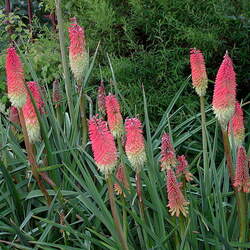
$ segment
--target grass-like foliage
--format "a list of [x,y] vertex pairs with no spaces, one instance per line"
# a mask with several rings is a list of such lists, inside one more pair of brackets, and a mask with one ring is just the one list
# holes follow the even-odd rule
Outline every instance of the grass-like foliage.
[[[97,91],[90,84],[92,73],[99,68],[95,63],[99,50],[99,45],[90,56],[89,64],[82,79],[76,81],[69,71],[67,56],[68,52],[65,47],[60,2],[57,0],[56,12],[58,17],[59,37],[64,77],[53,90],[45,82],[41,90],[44,105],[41,113],[31,90],[27,89],[33,111],[37,116],[41,132],[41,139],[31,144],[25,132],[20,109],[19,114],[21,124],[9,117],[7,113],[1,112],[0,120],[0,249],[73,249],[219,249],[250,249],[248,226],[250,222],[247,207],[248,195],[232,186],[228,169],[230,157],[234,173],[237,162],[237,147],[232,133],[228,136],[223,127],[223,144],[221,138],[221,129],[205,96],[201,96],[201,111],[182,118],[183,110],[187,113],[188,109],[182,102],[182,97],[186,91],[191,89],[191,77],[182,80],[179,89],[172,95],[158,124],[152,129],[151,117],[148,112],[148,101],[151,97],[151,93],[145,90],[143,85],[139,86],[144,112],[136,116],[142,121],[144,140],[143,150],[134,154],[145,153],[146,158],[140,166],[133,159],[129,152],[125,139],[128,133],[127,126],[120,137],[116,135],[117,163],[112,173],[108,172],[104,175],[100,163],[106,160],[96,156],[107,149],[100,146],[94,158],[93,150],[95,141],[83,140],[88,133],[84,123],[98,113],[106,120],[105,116],[99,112]],[[108,56],[102,59],[107,61],[112,79],[109,86],[105,85],[106,91],[112,93],[124,111],[133,119],[134,114],[117,81],[112,58]],[[39,79],[29,54],[25,54],[15,46],[27,71],[26,74],[35,81]],[[176,157],[184,154],[188,164],[188,178],[180,174],[173,178],[169,170],[178,175]],[[171,201],[178,197],[179,191],[186,202],[185,209],[180,214],[171,212]],[[121,164],[125,170],[122,179],[116,174],[116,170]],[[161,140],[165,133],[169,134],[164,152]],[[100,25],[107,25],[113,15],[109,13]],[[120,188],[121,194],[114,194],[114,184]],[[137,1],[129,1],[131,5],[135,5]],[[193,90],[194,98],[200,99]],[[103,5],[104,10],[110,6]],[[103,143],[98,137],[96,141]],[[178,180],[178,186],[173,184]],[[178,116],[179,123],[175,124]],[[53,92],[61,88],[60,92]],[[109,129],[113,132],[109,122]]]

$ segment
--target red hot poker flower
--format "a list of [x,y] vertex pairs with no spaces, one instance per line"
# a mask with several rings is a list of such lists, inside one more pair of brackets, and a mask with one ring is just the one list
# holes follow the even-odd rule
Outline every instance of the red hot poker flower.
[[228,54],[227,52],[224,57],[224,59],[218,71],[216,78],[213,97],[213,101],[212,103],[214,112],[223,129],[226,129],[226,127],[234,112],[236,100],[236,78],[233,66],[233,63],[231,59]]
[[15,48],[11,47],[7,49],[6,64],[7,85],[8,92],[8,96],[13,106],[17,108],[21,108],[25,103],[26,99],[26,90],[25,86],[24,73],[21,61],[19,57],[16,52]]
[[108,174],[112,172],[116,165],[117,159],[117,153],[114,138],[111,133],[108,129],[107,123],[101,119],[97,118],[97,116],[93,116],[89,121],[89,134],[92,146],[92,150],[94,155],[94,158],[98,168],[107,178]]
[[[23,107],[23,112],[29,138],[30,142],[34,143],[35,142],[39,140],[40,140],[40,127],[36,112],[31,99],[29,93],[27,93],[27,97],[25,105]],[[35,82],[27,82],[27,85],[34,99],[36,106],[41,113],[44,104],[41,96],[40,91],[39,85]]]
[[129,119],[127,118],[125,122],[126,139],[125,148],[126,154],[132,166],[136,169],[140,169],[144,164],[146,160],[146,157],[144,145],[144,140],[143,136],[142,125],[139,119],[135,118],[131,118]]
[[176,166],[177,162],[175,154],[175,151],[173,146],[171,142],[170,136],[166,133],[164,133],[162,137],[161,152],[161,167],[162,171],[166,170],[172,167]]
[[243,143],[245,135],[244,120],[243,115],[243,111],[241,108],[240,104],[237,102],[236,102],[234,115],[233,116],[231,121],[229,121],[228,128],[228,135],[230,140],[231,138],[231,133],[233,134],[234,138],[235,146],[237,147]]
[[192,173],[189,172],[187,168],[188,167],[188,163],[184,155],[182,155],[177,157],[178,163],[178,165],[176,167],[176,174],[179,175],[183,174],[185,177],[186,181],[190,182],[191,181],[193,180],[193,176]]
[[70,41],[69,52],[69,56],[70,66],[74,76],[77,81],[83,80],[82,79],[86,70],[88,66],[88,54],[85,47],[85,42],[84,29],[76,23],[76,18],[72,18],[73,22],[69,28],[68,27]]
[[181,183],[178,183],[176,179],[175,173],[174,173],[173,169],[169,168],[168,170],[167,168],[167,189],[168,199],[168,203],[167,207],[169,207],[169,211],[171,215],[172,216],[176,215],[178,217],[180,214],[181,213],[186,217],[188,213],[188,207],[187,207],[189,203],[185,198],[180,188],[181,187]]
[[206,70],[205,63],[203,55],[201,51],[196,49],[191,49],[190,52],[190,59],[191,71],[193,87],[194,87],[196,91],[199,96],[205,96],[206,91],[208,83],[207,75]]
[[114,95],[107,95],[105,99],[106,110],[107,114],[108,124],[111,132],[115,138],[120,137],[123,133],[124,129],[123,126],[123,122],[120,110],[120,106],[118,101]]
[[242,146],[241,145],[238,149],[237,153],[236,170],[235,177],[234,181],[233,186],[236,187],[239,192],[242,190],[242,191],[247,193],[250,192],[250,181],[248,163],[245,148]]

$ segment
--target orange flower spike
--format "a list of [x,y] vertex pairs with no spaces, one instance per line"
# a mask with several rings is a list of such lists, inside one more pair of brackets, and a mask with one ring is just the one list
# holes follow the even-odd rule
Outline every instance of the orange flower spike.
[[237,151],[236,170],[233,186],[240,192],[241,190],[244,192],[249,193],[250,191],[250,181],[248,164],[246,152],[244,147],[242,146],[240,146]]
[[144,142],[142,127],[142,125],[139,119],[135,118],[129,118],[131,119],[126,119],[125,123],[126,139],[125,148],[126,154],[133,168],[136,169],[140,170],[141,166],[142,168],[145,162],[146,162],[146,158]]
[[107,178],[108,174],[112,172],[116,165],[117,159],[117,153],[114,138],[111,133],[108,129],[107,123],[101,119],[97,118],[97,116],[93,116],[89,121],[89,134],[92,146],[92,149],[94,156],[95,161],[98,168]]
[[82,27],[77,24],[76,18],[71,18],[72,22],[71,27],[68,28],[70,41],[69,52],[69,56],[70,66],[74,76],[77,81],[81,81],[88,66],[89,59],[88,58],[88,54],[85,47],[86,45],[85,39],[84,30]]
[[236,78],[232,61],[227,52],[224,57],[224,59],[218,71],[216,78],[213,96],[213,100],[212,104],[214,112],[223,129],[226,129],[227,125],[229,121],[233,115],[235,109],[236,97]]
[[26,101],[26,89],[24,84],[25,84],[23,67],[20,59],[16,52],[15,48],[11,47],[10,46],[7,50],[6,63],[6,70],[7,82],[8,96],[12,105],[13,106],[17,108],[22,108]]
[[243,115],[243,111],[241,108],[240,104],[237,102],[236,101],[235,107],[235,111],[231,121],[229,121],[228,128],[228,135],[230,140],[231,138],[231,132],[233,135],[236,148],[242,144],[244,140],[245,135],[244,120]]
[[167,178],[166,176],[167,182],[167,187],[168,203],[167,207],[169,207],[169,211],[171,215],[172,216],[176,215],[178,218],[181,212],[185,217],[188,215],[188,207],[187,207],[189,203],[185,198],[181,190],[181,183],[178,183],[174,172],[170,167],[168,170],[167,168]]
[[[33,143],[40,140],[40,127],[36,112],[30,97],[29,93],[27,93],[27,99],[25,104],[23,107],[23,113],[28,134],[30,142]],[[27,85],[34,99],[36,106],[41,113],[44,104],[41,96],[40,91],[39,85],[35,82],[27,82]]]
[[176,166],[177,162],[174,148],[171,142],[170,136],[166,133],[164,133],[162,137],[161,152],[161,170],[163,171],[175,166]]
[[208,83],[207,75],[206,70],[205,63],[203,55],[201,51],[196,49],[191,49],[190,52],[190,59],[191,71],[193,87],[194,87],[196,91],[199,96],[205,96]]
[[188,171],[187,166],[188,168],[188,163],[184,155],[182,155],[177,157],[178,165],[176,167],[176,174],[178,175],[182,175],[182,173],[185,177],[186,181],[190,182],[191,181],[193,180],[193,176],[191,172]]
[[115,96],[110,94],[111,95],[106,96],[105,101],[107,117],[109,127],[111,132],[115,138],[117,138],[121,137],[124,131],[122,115],[121,115],[119,102],[118,101]]

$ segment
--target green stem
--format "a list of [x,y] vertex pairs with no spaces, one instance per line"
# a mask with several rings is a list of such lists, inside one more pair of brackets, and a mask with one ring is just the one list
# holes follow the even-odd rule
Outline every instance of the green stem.
[[112,180],[110,175],[108,175],[106,179],[108,187],[108,191],[110,204],[113,217],[115,226],[117,231],[121,246],[123,250],[127,250],[129,249],[127,243],[126,239],[125,238],[124,233],[122,230],[122,229],[120,221],[117,210],[115,202],[114,194],[113,189],[113,185]]
[[224,148],[224,152],[226,159],[227,166],[229,174],[230,179],[232,184],[233,184],[233,180],[234,176],[233,171],[233,166],[231,152],[230,145],[228,137],[227,130],[222,128],[223,142]]
[[[142,189],[141,178],[141,174],[139,169],[137,169],[136,172],[136,191],[137,193],[139,206],[140,216],[143,224],[145,224],[145,212],[143,199],[142,194]],[[144,240],[146,244],[146,249],[149,249],[148,243],[148,239],[147,234],[143,227],[142,228],[143,233],[144,237]]]
[[[242,192],[238,192],[234,187],[234,192],[236,197],[238,212],[239,225],[240,229],[239,238],[239,242],[241,243],[246,241],[247,225],[248,222],[247,217],[247,206],[246,195]],[[231,152],[230,145],[227,132],[226,129],[222,129],[223,139],[225,156],[226,156],[227,165],[232,185],[233,187],[233,183],[234,177],[233,168]]]
[[80,100],[80,113],[82,125],[82,144],[84,149],[86,144],[87,143],[88,133],[88,127],[86,115],[86,108],[85,95],[83,87],[81,87],[79,81],[77,86]]
[[208,155],[207,144],[206,127],[205,107],[205,100],[204,96],[200,96],[200,105],[201,117],[202,135],[203,152],[204,176],[204,182],[207,183],[208,177],[208,167],[209,169],[208,162]]
[[47,190],[41,181],[41,180],[37,171],[38,166],[37,165],[35,157],[33,151],[32,145],[29,141],[27,130],[23,113],[22,109],[18,109],[20,121],[24,137],[24,140],[27,153],[28,159],[31,165],[31,167],[32,173],[41,191],[44,195],[47,201],[48,205],[50,205],[51,201],[51,199],[49,195]]
[[128,226],[127,219],[127,212],[125,207],[126,203],[124,196],[122,195],[123,212],[123,229],[125,240],[127,241]]
[[69,111],[72,118],[73,116],[73,107],[72,96],[70,79],[69,74],[68,61],[66,55],[65,43],[64,34],[63,20],[61,6],[61,0],[56,0],[56,14],[58,22],[59,34],[59,38],[61,54],[62,63],[64,72],[65,82],[65,87],[68,105],[69,107]]
[[[248,224],[247,215],[247,209],[246,194],[242,191],[238,192],[236,192],[236,196],[237,202],[238,212],[240,228],[239,243],[243,243],[246,242],[247,230],[247,222]],[[243,248],[239,248],[239,250],[241,249]]]

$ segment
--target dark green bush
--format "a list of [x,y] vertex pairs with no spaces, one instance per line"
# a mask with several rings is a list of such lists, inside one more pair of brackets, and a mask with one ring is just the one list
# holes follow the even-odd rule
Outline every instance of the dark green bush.
[[[158,0],[126,0],[121,1],[101,0],[74,0],[70,1],[63,1],[63,6],[66,26],[70,17],[77,16],[79,24],[86,28],[87,43],[92,55],[98,42],[101,41],[98,60],[104,80],[109,81],[111,74],[106,54],[109,53],[118,83],[123,90],[128,102],[135,113],[142,113],[141,83],[145,86],[146,93],[150,93],[149,102],[149,112],[156,122],[166,108],[172,96],[190,73],[189,64],[189,48],[194,46],[203,50],[206,60],[209,79],[214,80],[225,51],[228,50],[234,61],[236,69],[239,87],[239,98],[245,97],[249,89],[248,85],[250,77],[249,68],[250,7],[247,0],[234,0],[229,1],[223,0],[196,1],[192,0],[174,0],[170,1]],[[31,56],[35,55],[34,61],[39,76],[42,82],[52,82],[58,75],[59,56],[57,55],[58,43],[52,29],[39,29],[40,33],[34,43],[29,45],[29,52]],[[194,92],[190,87],[182,101],[192,109]],[[54,1],[46,0],[41,3],[39,7],[48,12],[54,12]],[[100,80],[100,71],[96,70],[93,80],[93,84]],[[210,92],[213,87],[210,83]]]

